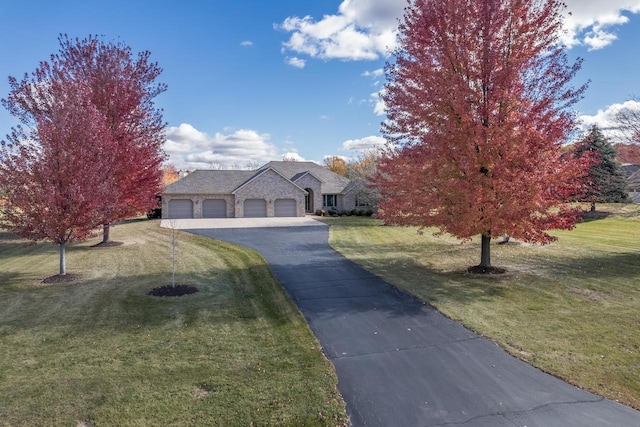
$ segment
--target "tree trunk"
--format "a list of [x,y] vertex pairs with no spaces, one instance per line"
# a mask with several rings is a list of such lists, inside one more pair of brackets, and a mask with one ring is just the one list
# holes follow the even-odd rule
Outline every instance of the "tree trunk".
[[487,268],[491,268],[490,253],[490,249],[491,237],[486,234],[482,234],[481,249],[481,258],[480,267]]
[[595,212],[596,210],[596,203],[594,202],[592,202],[590,208],[590,212]]
[[176,230],[175,223],[172,219],[171,223],[172,231],[172,282],[172,287],[175,287],[175,263],[176,259],[175,255],[176,241]]
[[66,243],[61,243],[59,246],[60,259],[59,266],[59,274],[62,275],[66,275],[66,254],[65,250],[66,248]]
[[109,232],[110,234],[110,223],[104,223],[103,226],[103,239],[102,243],[109,243],[110,239]]

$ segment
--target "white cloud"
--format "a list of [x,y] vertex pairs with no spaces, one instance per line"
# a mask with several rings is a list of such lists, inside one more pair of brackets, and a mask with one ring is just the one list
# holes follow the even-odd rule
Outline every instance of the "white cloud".
[[[275,27],[291,34],[289,40],[283,43],[283,50],[322,59],[361,60],[373,60],[388,56],[397,44],[397,25],[407,4],[406,0],[343,0],[336,14],[326,15],[317,20],[310,16],[300,17],[289,17]],[[566,35],[562,38],[566,46],[585,45],[592,49],[600,49],[616,41],[616,28],[628,22],[624,13],[640,13],[640,4],[639,0],[566,0],[568,14],[566,21]]]
[[600,109],[596,114],[591,116],[587,115],[582,115],[578,117],[579,124],[577,129],[583,133],[587,133],[593,125],[597,125],[611,142],[618,142],[624,139],[623,135],[617,127],[617,124],[615,118],[618,113],[623,110],[633,110],[640,111],[640,101],[630,100],[621,104],[619,103],[611,105],[604,110]]
[[378,116],[382,116],[386,115],[386,105],[382,97],[382,96],[386,89],[382,89],[379,91],[371,94],[371,100],[374,105],[374,113]]
[[283,155],[282,160],[287,161],[295,161],[299,162],[306,161],[305,157],[300,156],[298,152],[292,151],[293,152],[288,152]]
[[323,59],[360,60],[372,60],[377,59],[381,56],[388,56],[395,47],[398,21],[406,4],[406,0],[344,0],[340,5],[337,14],[324,16],[318,21],[309,16],[301,17],[288,17],[277,28],[292,33],[288,41],[284,43],[284,48],[302,54]]
[[261,134],[253,130],[242,129],[226,135],[218,132],[213,136],[198,130],[189,124],[184,123],[177,127],[168,127],[164,149],[169,157],[169,162],[173,164],[179,169],[211,169],[214,165],[225,169],[237,166],[244,166],[250,162],[265,163],[272,160],[277,160],[280,156],[277,148],[269,142],[270,134]]
[[303,69],[306,64],[306,60],[295,57],[287,57],[285,60],[286,63],[296,68]]
[[239,44],[243,47],[251,47],[255,44],[253,42],[249,40],[244,40],[246,41],[243,41]]
[[376,79],[383,76],[384,74],[384,70],[383,68],[379,68],[372,71],[365,71],[362,75],[362,76],[367,77],[371,77],[375,79]]
[[360,139],[348,140],[343,142],[341,146],[343,150],[350,151],[367,151],[369,150],[383,147],[386,143],[386,139],[380,136],[376,136],[372,135]]
[[615,28],[626,23],[630,20],[623,13],[640,13],[640,2],[636,0],[566,0],[567,9],[571,14],[567,16],[566,23],[567,35],[562,39],[567,46],[584,45],[588,46],[591,50],[600,49],[614,42],[617,38]]

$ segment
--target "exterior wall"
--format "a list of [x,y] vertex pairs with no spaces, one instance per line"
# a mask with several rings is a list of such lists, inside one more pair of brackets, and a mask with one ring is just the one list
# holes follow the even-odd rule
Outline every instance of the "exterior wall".
[[193,210],[194,218],[202,218],[202,202],[206,199],[225,199],[227,206],[227,217],[232,219],[235,215],[234,205],[235,207],[235,197],[232,195],[222,195],[200,194],[163,194],[162,201],[162,218],[166,220],[168,213],[168,205],[170,200],[175,199],[189,199],[193,201]]
[[356,192],[352,191],[344,195],[339,195],[338,198],[338,203],[339,205],[338,210],[349,210],[349,211],[355,208],[355,193]]
[[[338,206],[337,208],[340,212],[341,210],[350,211],[354,209],[359,210],[370,210],[375,211],[376,209],[377,198],[375,192],[369,189],[362,187],[358,187],[347,193],[338,195]],[[356,206],[356,198],[360,201],[368,201],[368,206]]]
[[[307,174],[295,182],[298,186],[304,189],[308,188],[313,191],[313,212],[314,212],[323,208],[322,204],[323,200],[321,190],[321,183],[318,179],[311,175]],[[303,207],[304,210],[304,204]]]
[[[355,209],[360,210],[374,210],[375,206],[375,201],[374,196],[371,191],[361,190],[356,189],[344,195],[340,195],[341,205],[343,210],[351,210]],[[356,199],[362,202],[367,200],[368,204],[367,206],[356,206]]]
[[244,216],[244,200],[249,199],[265,199],[267,202],[267,217],[274,217],[274,203],[276,199],[292,199],[296,200],[297,212],[298,217],[305,217],[305,192],[298,188],[273,170],[268,170],[235,192],[235,201],[233,206],[235,207],[235,217],[239,218]]

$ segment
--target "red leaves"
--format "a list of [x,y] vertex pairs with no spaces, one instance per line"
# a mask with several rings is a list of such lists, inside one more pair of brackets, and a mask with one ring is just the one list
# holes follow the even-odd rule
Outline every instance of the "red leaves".
[[103,205],[110,202],[113,198],[108,185],[109,177],[105,171],[96,166],[96,159],[109,154],[113,147],[105,121],[90,101],[88,87],[70,81],[56,82],[50,84],[45,92],[39,92],[48,96],[47,115],[36,115],[37,125],[29,135],[14,134],[10,139],[13,149],[3,149],[0,176],[9,203],[3,207],[3,226],[24,237],[34,240],[46,239],[58,244],[84,239],[91,234],[100,223]]
[[640,144],[616,144],[615,148],[617,152],[616,160],[621,163],[640,164]]
[[146,51],[134,58],[131,48],[121,43],[105,43],[93,36],[80,40],[71,40],[66,36],[60,36],[61,52],[53,58],[59,64],[65,78],[80,78],[87,82],[91,90],[91,101],[105,118],[109,129],[111,138],[117,142],[114,152],[114,162],[102,163],[101,167],[109,169],[113,192],[116,197],[113,203],[104,205],[104,223],[135,216],[155,206],[157,202],[156,196],[161,190],[162,173],[160,169],[164,158],[162,147],[164,140],[164,124],[161,111],[154,108],[153,98],[166,90],[166,85],[154,82],[163,70],[157,64],[149,62],[150,52]]
[[49,62],[42,62],[35,71],[21,80],[10,78],[11,93],[2,104],[32,130],[25,135],[19,127],[12,132],[0,159],[0,181],[9,201],[4,210],[3,222],[15,232],[35,240],[46,239],[59,243],[85,238],[97,225],[139,214],[156,205],[156,196],[161,190],[164,130],[161,111],[154,107],[153,98],[166,90],[166,85],[154,82],[162,70],[154,63],[149,62],[149,52],[144,52],[134,58],[129,47],[120,43],[106,43],[93,36],[81,40],[60,36],[60,53],[52,55]]
[[396,53],[396,63],[387,67],[388,81],[384,97],[389,119],[382,127],[387,139],[400,144],[394,153],[380,162],[377,183],[382,193],[381,214],[386,221],[404,225],[435,226],[462,239],[481,234],[499,235],[506,234],[528,241],[546,243],[554,239],[544,231],[553,228],[571,228],[577,219],[577,212],[562,205],[583,190],[584,164],[580,160],[562,156],[560,148],[573,128],[573,116],[562,109],[577,101],[586,87],[573,88],[568,85],[579,68],[579,62],[568,66],[565,53],[558,44],[558,32],[562,27],[560,5],[554,1],[497,0],[465,1],[414,0],[407,10],[401,30],[401,47]]

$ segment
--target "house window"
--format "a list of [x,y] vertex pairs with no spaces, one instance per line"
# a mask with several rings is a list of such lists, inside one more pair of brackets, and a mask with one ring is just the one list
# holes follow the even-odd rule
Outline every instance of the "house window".
[[323,196],[323,206],[326,207],[335,207],[337,204],[337,199],[336,195],[330,194],[326,194],[324,195]]
[[355,206],[358,207],[369,207],[370,205],[370,203],[367,197],[362,195],[356,195],[355,202]]

